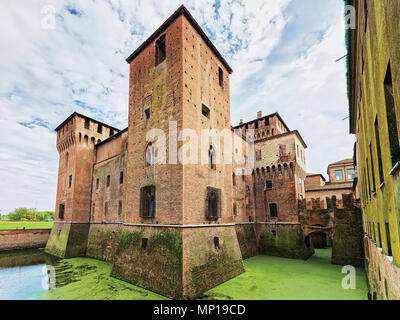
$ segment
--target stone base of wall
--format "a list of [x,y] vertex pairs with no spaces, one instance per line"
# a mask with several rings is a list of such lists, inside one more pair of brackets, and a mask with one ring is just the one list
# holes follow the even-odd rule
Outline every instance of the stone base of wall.
[[74,257],[85,256],[86,252],[87,239],[88,239],[89,223],[65,223],[55,222],[53,227],[48,241],[46,247],[46,253],[47,253],[60,258],[70,258]]
[[0,251],[14,250],[36,248],[44,248],[48,240],[50,234],[50,230],[44,229],[45,230],[39,229],[41,230],[12,230],[0,231]]
[[373,298],[375,292],[377,300],[400,300],[400,268],[394,265],[389,259],[389,257],[385,256],[381,249],[377,247],[373,241],[367,236],[365,236],[364,241],[366,260],[365,266],[368,279],[370,292]]
[[236,233],[240,248],[243,260],[250,258],[258,254],[257,241],[255,230],[255,223],[249,223],[247,224],[237,224],[235,227]]
[[256,226],[259,237],[259,253],[262,254],[297,259],[307,259],[313,255],[313,249],[306,246],[305,240],[301,226],[301,224],[269,223],[263,224],[257,223]]
[[[87,256],[94,258],[108,261],[113,263],[112,276],[169,297],[175,299],[194,297],[244,272],[244,268],[234,226],[226,227],[206,227],[196,228],[137,226],[98,224],[93,224],[90,229],[87,250]],[[219,237],[219,248],[214,247],[214,237]],[[143,238],[147,239],[147,247],[143,248]]]
[[[215,225],[211,227],[185,228],[182,230],[183,238],[183,296],[186,298],[193,298],[218,285],[235,277],[244,272],[244,267],[241,253],[235,229],[235,226],[223,226]],[[215,238],[218,238],[218,246],[215,245]]]

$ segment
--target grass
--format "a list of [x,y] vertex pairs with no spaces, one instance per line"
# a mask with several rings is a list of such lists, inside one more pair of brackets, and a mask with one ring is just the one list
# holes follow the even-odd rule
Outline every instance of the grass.
[[51,229],[53,226],[53,222],[42,222],[22,221],[0,221],[0,230],[17,230],[15,229],[22,230],[25,226],[25,229]]

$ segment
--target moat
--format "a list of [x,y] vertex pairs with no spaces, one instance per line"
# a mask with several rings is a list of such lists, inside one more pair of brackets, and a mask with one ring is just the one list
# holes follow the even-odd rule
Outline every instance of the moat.
[[[40,249],[0,253],[0,300],[143,300],[158,300],[167,298],[152,292],[114,278],[110,277],[111,267],[110,263],[88,258],[77,258],[61,260],[52,259]],[[259,255],[244,261],[245,273],[204,293],[202,299],[273,300],[366,300],[368,292],[364,269],[356,268],[356,289],[346,290],[342,288],[342,280],[345,275],[341,273],[343,267],[330,264],[331,249],[317,249],[313,257],[305,261]]]

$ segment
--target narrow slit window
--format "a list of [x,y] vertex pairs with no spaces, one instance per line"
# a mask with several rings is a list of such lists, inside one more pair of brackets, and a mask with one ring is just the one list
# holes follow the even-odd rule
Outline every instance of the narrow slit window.
[[142,238],[141,241],[141,248],[142,250],[146,250],[147,248],[148,242],[148,238]]
[[120,174],[120,184],[122,185],[124,182],[124,171],[121,171]]
[[162,35],[156,42],[156,66],[163,62],[166,58],[166,48],[165,39],[165,35]]
[[72,186],[72,175],[70,175],[69,178],[68,185],[70,189]]
[[224,87],[223,72],[223,71],[220,67],[219,70],[219,83],[220,87],[224,88],[222,87]]
[[107,187],[111,186],[110,185],[111,178],[109,174],[107,177]]
[[383,165],[381,149],[380,136],[379,132],[378,117],[377,117],[374,124],[375,128],[376,145],[377,151],[378,164],[379,172],[380,183],[382,184],[384,181]]
[[101,135],[102,131],[102,124],[98,124],[98,131],[97,129],[98,133],[100,133]]
[[386,232],[387,244],[387,252],[388,256],[392,256],[392,254],[391,239],[389,223],[385,223]]
[[118,207],[118,215],[121,216],[122,214],[122,202],[120,199]]
[[65,204],[60,204],[59,207],[59,219],[62,220],[64,219],[65,208]]
[[219,217],[220,219],[221,213],[221,190],[219,189],[214,188],[210,187],[207,187],[206,208],[206,218],[209,220],[218,220]]
[[214,248],[218,250],[220,248],[220,244],[219,239],[218,237],[214,237]]

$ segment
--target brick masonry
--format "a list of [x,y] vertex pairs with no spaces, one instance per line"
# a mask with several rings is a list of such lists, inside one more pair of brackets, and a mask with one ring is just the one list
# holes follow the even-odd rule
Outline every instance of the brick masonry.
[[15,250],[20,249],[41,248],[45,247],[49,237],[51,230],[44,229],[46,230],[38,229],[40,230],[14,230],[0,231],[0,251]]

